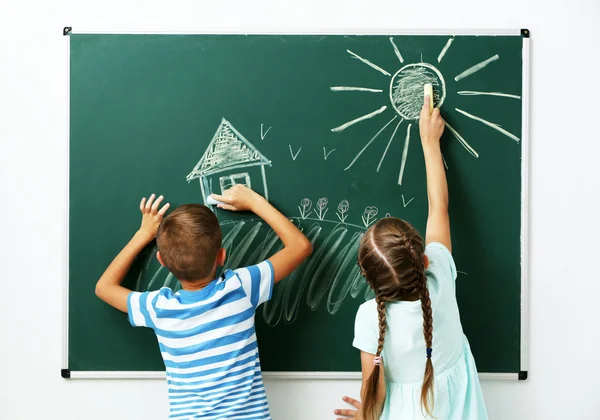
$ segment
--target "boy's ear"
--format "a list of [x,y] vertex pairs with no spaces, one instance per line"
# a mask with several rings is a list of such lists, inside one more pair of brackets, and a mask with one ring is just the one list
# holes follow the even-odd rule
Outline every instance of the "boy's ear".
[[160,251],[157,251],[156,255],[157,259],[161,265],[161,266],[165,266],[164,262],[163,261],[161,256]]
[[429,259],[427,255],[424,255],[424,268],[427,269],[428,269],[429,265]]
[[226,249],[224,248],[220,248],[217,255],[216,265],[220,267],[220,266],[224,266],[226,259]]

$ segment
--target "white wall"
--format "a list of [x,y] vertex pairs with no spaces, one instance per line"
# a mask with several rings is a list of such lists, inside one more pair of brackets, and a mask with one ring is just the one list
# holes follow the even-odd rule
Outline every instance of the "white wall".
[[[58,376],[61,365],[61,287],[65,273],[66,161],[66,40],[60,35],[63,26],[70,25],[79,30],[112,30],[237,27],[292,28],[528,28],[532,31],[531,252],[531,347],[530,380],[523,383],[484,382],[484,388],[491,419],[600,419],[600,362],[599,259],[600,155],[599,117],[595,100],[599,97],[600,5],[599,0],[552,0],[498,0],[494,3],[478,0],[384,1],[326,0],[280,1],[273,0],[189,1],[137,1],[122,5],[123,0],[85,1],[2,1],[0,9],[0,217],[0,258],[2,262],[0,305],[0,362],[0,419],[164,419],[167,412],[165,386],[161,381],[64,381]],[[331,412],[343,393],[358,395],[357,382],[310,381],[269,381],[267,385],[274,419],[333,419]]]

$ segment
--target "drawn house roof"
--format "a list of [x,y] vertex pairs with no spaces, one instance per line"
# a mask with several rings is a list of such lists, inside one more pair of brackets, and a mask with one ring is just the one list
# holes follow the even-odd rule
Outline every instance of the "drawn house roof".
[[206,176],[232,169],[261,165],[269,165],[272,163],[264,156],[240,133],[227,120],[223,119],[220,124],[214,136],[203,155],[192,171],[188,174],[186,178],[188,182],[199,177]]

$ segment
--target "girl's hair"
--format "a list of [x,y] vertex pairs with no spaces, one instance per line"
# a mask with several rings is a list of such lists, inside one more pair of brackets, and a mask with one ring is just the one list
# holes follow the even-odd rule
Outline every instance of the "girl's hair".
[[[380,358],[383,347],[386,330],[386,303],[403,300],[412,301],[420,300],[423,314],[423,330],[426,347],[426,363],[421,395],[421,406],[429,416],[432,416],[433,406],[433,391],[434,375],[431,357],[433,323],[431,303],[425,277],[424,241],[415,229],[406,221],[396,218],[389,217],[380,220],[371,227],[362,238],[358,255],[358,263],[364,277],[375,293],[379,320],[379,336],[376,356]],[[367,420],[374,420],[379,418],[380,413],[376,406],[379,384],[380,367],[377,363],[367,381],[363,399],[363,417]]]

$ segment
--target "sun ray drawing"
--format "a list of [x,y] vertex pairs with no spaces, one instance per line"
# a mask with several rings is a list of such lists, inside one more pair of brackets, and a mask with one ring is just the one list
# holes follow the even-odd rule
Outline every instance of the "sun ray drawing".
[[478,159],[479,155],[469,144],[448,122],[445,122],[445,125],[459,141],[462,146],[472,155]]
[[465,70],[455,77],[455,81],[459,81],[473,74],[474,73],[479,71],[485,67],[489,64],[499,59],[499,55],[497,54]]
[[437,59],[438,63],[440,63],[447,52],[451,45],[454,40],[454,38],[449,38],[444,47],[439,54]]
[[405,119],[401,119],[396,126],[393,133],[392,134],[383,153],[377,168],[378,173],[384,160],[388,150],[395,136],[398,129],[404,120]]
[[346,51],[354,58],[358,59],[372,68],[378,71],[387,76],[391,76],[391,74],[385,70],[368,60],[360,56],[349,50]]
[[387,109],[387,106],[382,106],[381,108],[368,114],[366,114],[353,120],[347,122],[335,128],[331,129],[332,132],[340,132],[353,125],[359,122],[372,118],[377,115],[382,113],[383,112]]
[[402,185],[403,176],[407,159],[410,139],[410,131],[412,124],[408,124],[407,131],[402,155],[400,171],[398,182],[398,185]]
[[[502,100],[497,98],[521,99],[520,95],[500,91],[454,90],[457,84],[447,84],[443,71],[453,52],[459,48],[460,38],[451,36],[444,40],[440,50],[431,52],[418,50],[411,54],[411,50],[401,52],[397,40],[388,36],[392,56],[398,59],[399,64],[394,73],[390,72],[376,64],[379,60],[375,57],[365,58],[350,50],[346,50],[351,58],[358,60],[374,70],[390,78],[386,89],[377,85],[363,86],[359,85],[343,86],[331,86],[330,91],[337,92],[388,93],[389,102],[382,104],[380,108],[373,111],[367,109],[365,114],[331,129],[335,133],[339,133],[361,122],[369,120],[376,121],[380,117],[394,113],[394,118],[387,117],[375,135],[357,147],[357,153],[343,170],[347,171],[353,169],[359,161],[369,155],[368,159],[372,161],[372,152],[365,154],[366,150],[381,147],[381,154],[373,169],[379,173],[389,155],[402,156],[394,161],[398,166],[398,185],[403,186],[409,181],[406,177],[406,170],[409,160],[414,158],[410,151],[412,138],[416,133],[423,103],[424,85],[430,83],[433,87],[433,107],[442,108],[449,93],[464,97],[486,97],[490,100]],[[479,153],[456,128],[455,120],[459,114],[483,124],[518,142],[519,138],[502,127],[497,123],[488,121],[478,116],[454,107],[450,109],[443,109],[447,136],[459,144],[472,157],[479,158]],[[488,59],[467,63],[459,74],[448,75],[455,81],[466,85],[469,77],[476,73],[484,71],[491,64],[500,59],[500,55],[491,50]],[[402,124],[407,130],[402,146],[393,143]],[[375,141],[387,130],[388,141],[378,147]],[[427,61],[428,55],[435,65]],[[445,158],[444,166],[448,169]],[[448,92],[450,86],[453,90]]]
[[496,130],[517,142],[521,141],[518,137],[505,130],[495,123],[490,122],[484,119],[457,108],[455,108],[456,111],[472,119],[480,122]]
[[362,154],[385,129],[389,125],[398,117],[394,116],[391,120],[380,129],[371,139],[359,152],[351,162],[344,170],[348,170],[358,159]]
[[521,99],[521,96],[517,95],[504,93],[500,92],[491,92],[469,91],[458,91],[457,93],[462,96],[481,96],[479,95],[488,96],[494,96],[510,98],[515,99]]
[[389,39],[393,47],[395,54],[401,63],[404,63],[404,59],[401,54],[396,44],[394,43],[393,38],[394,37],[390,37]]
[[334,86],[330,88],[332,92],[333,91],[339,92],[346,91],[360,91],[367,92],[382,93],[384,89],[377,89],[361,87],[340,86]]

